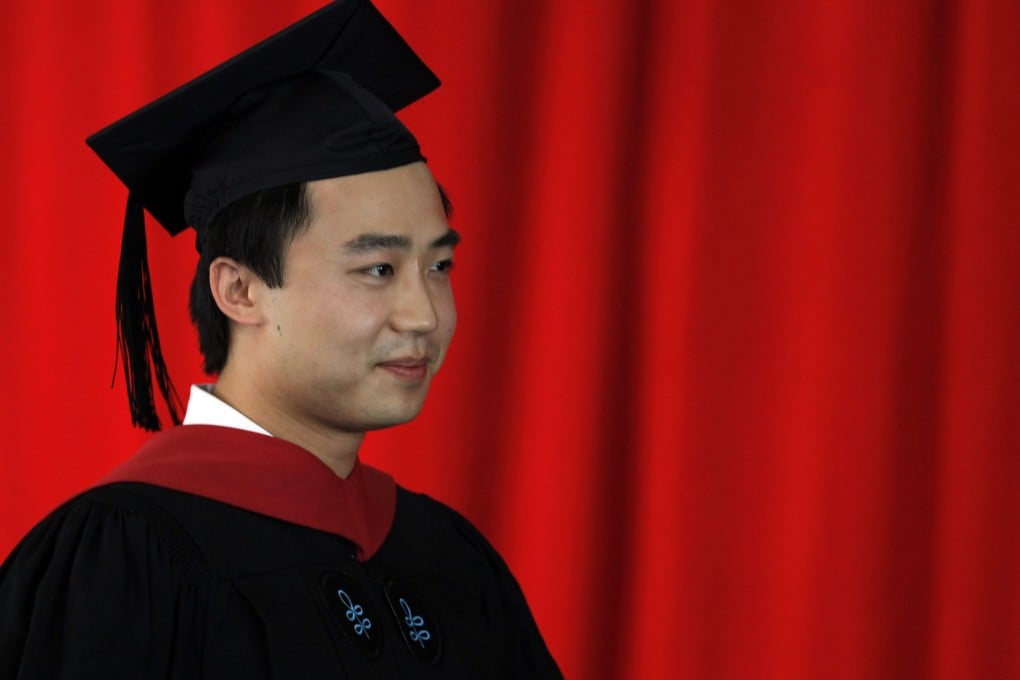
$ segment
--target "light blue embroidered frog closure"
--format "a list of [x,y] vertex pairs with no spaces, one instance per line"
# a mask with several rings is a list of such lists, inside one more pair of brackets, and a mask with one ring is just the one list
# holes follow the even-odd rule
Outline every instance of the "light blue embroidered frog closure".
[[399,582],[391,581],[385,585],[384,589],[389,606],[398,623],[407,649],[417,658],[425,664],[432,665],[439,663],[442,649],[441,631],[437,620],[432,616],[426,600],[415,591]]
[[337,593],[341,601],[347,609],[345,613],[348,620],[355,625],[353,627],[356,634],[370,639],[368,632],[372,626],[372,622],[368,617],[364,615],[364,610],[362,606],[353,602],[351,598],[345,590],[339,589]]
[[422,616],[413,614],[411,607],[407,600],[402,597],[398,600],[405,615],[404,621],[408,628],[411,641],[417,643],[424,649],[426,642],[432,638],[428,630],[424,628],[424,620]]

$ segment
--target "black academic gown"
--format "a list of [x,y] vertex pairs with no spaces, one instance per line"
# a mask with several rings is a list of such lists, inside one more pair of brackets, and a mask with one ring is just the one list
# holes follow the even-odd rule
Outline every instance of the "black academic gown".
[[185,426],[158,436],[103,484],[63,505],[31,531],[0,569],[0,679],[11,678],[511,678],[561,677],[538,631],[520,589],[499,555],[463,517],[441,503],[395,486],[389,477],[360,463],[347,481],[340,479],[302,449],[263,435],[210,426]]

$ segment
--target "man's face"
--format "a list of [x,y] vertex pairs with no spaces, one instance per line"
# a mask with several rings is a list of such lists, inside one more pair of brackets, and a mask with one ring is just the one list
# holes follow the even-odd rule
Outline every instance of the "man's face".
[[421,162],[389,170],[313,182],[308,185],[312,216],[309,226],[296,236],[283,255],[283,287],[267,290],[267,322],[262,335],[260,382],[269,400],[286,416],[313,427],[358,432],[407,422],[420,412],[432,377],[441,365],[457,321],[449,275],[456,235],[449,229],[436,185],[426,166]]

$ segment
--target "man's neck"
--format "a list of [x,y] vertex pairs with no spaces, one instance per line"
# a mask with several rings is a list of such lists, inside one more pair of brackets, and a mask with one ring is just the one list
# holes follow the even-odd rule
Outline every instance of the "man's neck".
[[279,408],[270,400],[263,397],[256,391],[239,388],[228,373],[224,372],[213,388],[213,395],[240,412],[274,436],[299,446],[318,458],[336,474],[347,479],[355,465],[365,433],[340,431],[301,421]]

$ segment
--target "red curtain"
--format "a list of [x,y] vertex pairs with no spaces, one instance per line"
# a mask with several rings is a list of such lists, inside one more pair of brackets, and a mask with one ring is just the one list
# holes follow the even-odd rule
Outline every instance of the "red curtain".
[[[379,5],[445,82],[405,116],[456,204],[455,227],[465,235],[455,276],[461,322],[449,359],[422,416],[409,426],[370,436],[363,457],[461,510],[485,531],[515,569],[554,654],[571,678],[1020,678],[1020,356],[1020,5],[1014,0],[931,0],[734,3],[710,0],[512,2],[380,0]],[[322,1],[160,0],[8,0],[0,23],[0,196],[6,224],[0,270],[6,295],[0,349],[6,369],[0,504],[0,555],[48,510],[130,454],[146,435],[131,430],[121,383],[109,389],[114,363],[113,293],[125,191],[83,144],[84,136],[313,9]],[[189,236],[171,239],[150,223],[149,238],[160,330],[179,390],[202,377],[185,299],[196,256]]]

